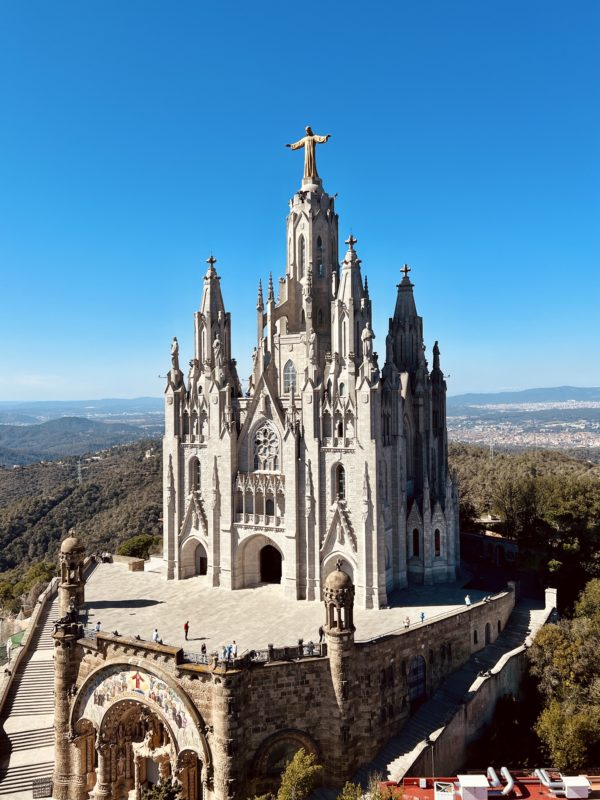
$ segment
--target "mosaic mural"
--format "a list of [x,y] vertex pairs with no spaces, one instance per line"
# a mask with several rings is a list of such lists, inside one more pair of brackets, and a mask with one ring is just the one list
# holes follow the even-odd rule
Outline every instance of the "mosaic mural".
[[192,717],[176,691],[159,678],[142,669],[131,669],[116,665],[101,670],[85,688],[77,706],[76,718],[87,717],[95,726],[100,727],[102,719],[108,708],[115,703],[126,699],[143,700],[150,708],[154,707],[166,720],[180,750],[186,748],[193,748],[200,756],[203,751],[201,745],[199,733]]

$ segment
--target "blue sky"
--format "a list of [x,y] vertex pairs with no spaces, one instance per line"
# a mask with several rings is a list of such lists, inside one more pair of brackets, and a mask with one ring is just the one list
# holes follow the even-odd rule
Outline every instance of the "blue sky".
[[4,2],[0,4],[0,399],[70,399],[161,394],[172,335],[178,336],[185,361],[191,356],[193,311],[198,307],[206,257],[214,251],[226,304],[233,317],[234,353],[245,376],[254,342],[256,281],[284,273],[286,200],[299,188],[303,156],[282,146],[300,137],[306,124],[333,138],[318,150],[319,171],[330,194],[337,192],[342,241],[352,228],[370,287],[380,352],[403,263],[408,261],[429,349],[438,338],[451,394],[561,384],[600,385],[600,267],[600,2],[473,1],[263,3],[109,0],[102,2]]

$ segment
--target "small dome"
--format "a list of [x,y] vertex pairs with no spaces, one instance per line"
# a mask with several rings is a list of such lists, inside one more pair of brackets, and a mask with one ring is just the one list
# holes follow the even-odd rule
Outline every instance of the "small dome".
[[81,551],[85,549],[83,544],[76,536],[70,536],[63,540],[61,544],[61,553],[66,554],[72,553],[77,551]]
[[329,574],[326,579],[325,584],[325,589],[336,590],[347,588],[353,585],[350,577],[346,572],[341,569],[341,561],[336,562],[336,569]]

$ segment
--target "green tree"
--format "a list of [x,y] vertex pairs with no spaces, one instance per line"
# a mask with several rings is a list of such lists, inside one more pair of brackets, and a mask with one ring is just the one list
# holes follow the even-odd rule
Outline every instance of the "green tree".
[[577,770],[600,759],[600,662],[597,655],[600,648],[600,580],[594,579],[588,583],[576,604],[575,618],[562,620],[557,624],[546,626],[540,630],[529,653],[532,674],[538,679],[538,688],[544,700],[544,707],[537,721],[536,730],[554,765],[560,770]]
[[148,559],[151,551],[158,543],[158,537],[146,534],[143,534],[132,537],[127,540],[119,547],[117,551],[119,555],[128,556],[137,558]]
[[181,796],[181,785],[178,780],[168,776],[167,779],[159,781],[156,785],[151,788],[143,790],[142,795],[142,800],[180,800]]
[[316,756],[311,753],[306,753],[304,749],[300,748],[286,767],[282,775],[281,783],[277,795],[277,800],[305,800],[312,792],[322,772],[322,766],[316,763]]
[[341,792],[338,795],[337,800],[362,800],[363,796],[363,791],[361,786],[357,784],[350,782],[346,782],[342,788]]

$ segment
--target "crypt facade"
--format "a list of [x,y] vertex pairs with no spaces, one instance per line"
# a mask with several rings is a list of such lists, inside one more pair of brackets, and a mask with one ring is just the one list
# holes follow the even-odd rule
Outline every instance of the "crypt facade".
[[[286,595],[299,599],[320,600],[326,578],[340,558],[355,587],[357,606],[368,608],[385,606],[389,592],[412,583],[434,583],[454,580],[459,558],[458,496],[447,463],[446,388],[437,340],[433,346],[431,367],[426,359],[422,318],[418,315],[408,267],[404,267],[381,356],[375,352],[371,300],[354,236],[350,235],[340,264],[336,199],[325,192],[316,168],[315,145],[327,141],[307,128],[307,136],[290,147],[305,150],[305,169],[301,187],[290,200],[286,226],[286,262],[283,276],[263,289],[259,280],[256,307],[256,336],[247,391],[243,391],[232,354],[232,319],[226,308],[214,257],[209,257],[199,308],[194,313],[194,351],[184,376],[177,339],[173,340],[165,396],[164,479],[164,552],[168,579],[184,579],[203,573],[213,585],[233,589],[280,581]],[[393,285],[393,267],[382,279]]]

